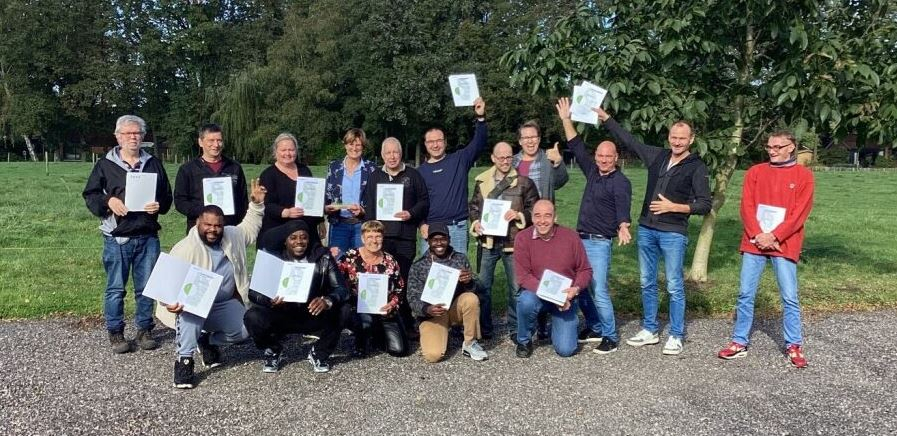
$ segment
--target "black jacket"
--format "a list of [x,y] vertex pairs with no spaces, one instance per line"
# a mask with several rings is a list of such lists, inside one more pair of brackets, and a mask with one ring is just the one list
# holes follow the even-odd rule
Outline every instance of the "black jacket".
[[210,167],[204,163],[201,156],[184,163],[179,169],[176,178],[174,192],[174,203],[177,210],[187,217],[187,230],[194,226],[195,222],[204,206],[203,193],[203,179],[215,177],[231,177],[234,197],[234,215],[225,216],[225,225],[237,226],[242,221],[248,208],[248,200],[246,179],[242,167],[236,161],[222,156],[223,164],[219,173],[213,173]]
[[128,170],[126,165],[119,156],[119,147],[115,147],[107,153],[105,157],[97,161],[89,177],[82,193],[86,206],[92,214],[103,220],[114,219],[115,227],[109,232],[112,236],[121,237],[126,237],[150,235],[157,235],[161,227],[158,221],[158,216],[168,212],[172,204],[172,193],[167,174],[161,161],[141,149],[141,172],[158,174],[156,189],[156,200],[161,207],[156,215],[140,211],[130,211],[123,217],[114,216],[108,206],[108,201],[112,196],[124,201],[126,182]]
[[411,218],[406,221],[382,221],[385,227],[384,237],[412,241],[416,240],[417,229],[422,221],[427,217],[429,209],[429,194],[424,180],[416,169],[407,166],[394,177],[383,171],[382,167],[377,169],[371,176],[363,195],[365,199],[365,220],[376,220],[376,198],[377,184],[400,184],[404,185],[402,209],[410,212]]
[[[706,166],[696,153],[692,153],[668,170],[667,167],[672,153],[670,149],[643,145],[613,119],[608,119],[604,125],[619,143],[637,154],[648,170],[647,184],[639,224],[657,230],[674,232],[687,235],[688,219],[691,214],[702,215],[710,212],[712,206],[708,171]],[[686,204],[690,205],[690,213],[667,213],[656,215],[649,210],[649,202],[659,199],[658,194],[662,194],[673,203]]]
[[[320,296],[328,296],[335,306],[342,304],[349,298],[349,292],[345,280],[329,250],[319,245],[310,243],[307,253],[307,260],[316,264],[307,302]],[[304,221],[296,220],[272,229],[267,233],[264,239],[260,240],[259,248],[284,260],[289,259],[284,252],[284,242],[289,235],[300,229],[308,231]],[[266,307],[271,307],[271,299],[255,290],[249,289],[249,300],[254,304]],[[307,303],[282,303],[286,305],[307,306]]]

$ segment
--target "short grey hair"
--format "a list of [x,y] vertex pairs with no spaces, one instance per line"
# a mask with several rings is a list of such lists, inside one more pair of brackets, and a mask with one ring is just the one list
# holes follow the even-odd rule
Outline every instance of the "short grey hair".
[[397,138],[393,137],[387,137],[387,138],[383,140],[381,146],[381,150],[388,144],[392,144],[398,146],[399,148],[400,153],[402,153],[402,147],[401,143]]
[[289,133],[284,132],[278,135],[275,139],[272,146],[272,154],[276,160],[276,155],[277,147],[278,143],[284,140],[289,140],[293,142],[295,148],[298,156],[298,141],[295,136]]
[[141,134],[146,134],[146,124],[144,120],[140,117],[133,115],[123,115],[118,118],[116,122],[115,132],[116,134],[121,133],[121,129],[124,125],[129,124],[136,124],[139,126]]

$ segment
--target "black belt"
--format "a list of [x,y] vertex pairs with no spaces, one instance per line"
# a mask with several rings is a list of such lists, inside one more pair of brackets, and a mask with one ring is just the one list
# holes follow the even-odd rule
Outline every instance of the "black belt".
[[603,235],[598,234],[594,234],[583,232],[578,232],[579,235],[581,239],[586,240],[608,240],[611,239]]

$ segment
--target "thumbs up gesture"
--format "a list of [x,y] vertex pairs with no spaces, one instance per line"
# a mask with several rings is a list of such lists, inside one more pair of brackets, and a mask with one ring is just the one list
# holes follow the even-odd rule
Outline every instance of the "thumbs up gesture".
[[547,158],[551,161],[553,166],[557,167],[562,160],[562,156],[559,150],[559,143],[556,141],[552,149],[547,150]]

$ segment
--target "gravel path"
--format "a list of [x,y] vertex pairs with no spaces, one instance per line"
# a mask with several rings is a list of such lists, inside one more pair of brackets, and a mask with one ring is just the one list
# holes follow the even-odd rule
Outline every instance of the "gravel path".
[[[172,389],[173,332],[158,332],[164,345],[156,351],[113,355],[101,327],[70,320],[0,322],[0,435],[39,434],[373,434],[875,434],[897,434],[897,381],[894,349],[890,345],[897,314],[888,312],[831,315],[805,321],[806,346],[810,367],[804,370],[791,369],[783,355],[779,320],[758,321],[748,357],[727,363],[714,357],[730,333],[730,321],[703,319],[689,321],[689,338],[680,357],[661,356],[661,345],[634,349],[623,344],[617,353],[602,357],[591,353],[591,346],[570,359],[558,358],[547,343],[539,344],[532,359],[516,359],[512,345],[503,340],[490,347],[490,360],[478,364],[462,356],[455,343],[448,360],[434,365],[424,364],[418,355],[400,359],[381,354],[359,361],[344,357],[352,339],[344,339],[330,374],[314,374],[301,358],[306,350],[293,339],[287,349],[287,365],[277,374],[262,374],[258,352],[248,343],[225,349],[226,366],[212,370],[198,370],[200,385],[189,392]],[[624,338],[638,330],[638,322],[630,320],[619,326]]]

